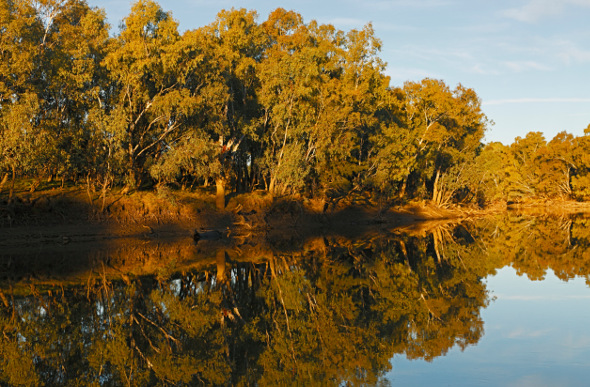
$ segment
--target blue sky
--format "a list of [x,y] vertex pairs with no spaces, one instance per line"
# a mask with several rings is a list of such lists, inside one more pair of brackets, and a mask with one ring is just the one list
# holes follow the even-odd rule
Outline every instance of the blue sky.
[[[441,79],[453,88],[459,83],[474,89],[482,100],[485,114],[496,123],[486,133],[486,141],[500,141],[508,145],[518,136],[523,137],[530,131],[542,131],[548,141],[561,130],[580,136],[590,122],[590,0],[318,0],[278,1],[256,0],[160,0],[159,4],[179,22],[181,32],[211,23],[220,9],[243,8],[258,11],[260,23],[276,8],[280,7],[301,13],[306,23],[312,20],[332,25],[342,30],[359,29],[371,21],[376,35],[384,45],[380,56],[388,65],[387,70],[392,86],[402,86],[405,81],[418,81],[426,77]],[[114,33],[118,31],[119,22],[129,13],[132,2],[117,0],[88,0],[89,4],[105,9]]]

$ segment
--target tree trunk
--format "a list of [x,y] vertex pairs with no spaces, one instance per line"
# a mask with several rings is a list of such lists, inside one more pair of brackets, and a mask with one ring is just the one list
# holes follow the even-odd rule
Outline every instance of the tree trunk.
[[29,190],[30,193],[34,193],[35,191],[41,183],[42,177],[38,177],[33,183],[31,183]]
[[1,192],[4,185],[8,180],[9,178],[9,173],[5,173],[4,176],[0,182],[0,192]]
[[438,184],[440,176],[440,169],[438,169],[436,175],[433,187],[433,191],[432,202],[433,204],[438,205],[440,204],[440,196],[441,196],[438,188]]
[[403,182],[398,195],[400,199],[404,199],[406,193],[406,189],[409,176],[407,176],[403,181]]
[[93,204],[93,199],[92,194],[94,190],[93,184],[91,182],[90,177],[90,173],[87,174],[86,183],[86,187],[88,199],[88,204],[91,205]]
[[12,177],[10,189],[9,194],[8,203],[11,204],[13,199],[15,183],[16,175],[16,169],[14,165],[12,167]]
[[435,228],[435,229],[432,234],[433,236],[434,248],[437,259],[438,264],[442,264],[442,258],[444,258],[444,250],[441,256],[441,245],[443,241],[442,238],[442,234],[439,228]]
[[225,208],[225,183],[223,178],[220,178],[216,179],[216,203],[217,209],[222,210],[226,209]]
[[109,184],[109,175],[107,174],[104,178],[104,180],[101,191],[102,201],[101,209],[101,213],[104,213],[106,202],[107,189]]
[[407,168],[404,180],[403,179],[402,185],[399,192],[399,197],[400,199],[404,199],[406,195],[406,191],[407,187],[411,172],[411,168],[409,167],[407,167]]

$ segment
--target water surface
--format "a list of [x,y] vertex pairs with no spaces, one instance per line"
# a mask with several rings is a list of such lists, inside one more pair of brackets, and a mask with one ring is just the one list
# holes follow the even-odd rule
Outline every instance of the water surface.
[[520,385],[584,385],[590,375],[590,337],[585,328],[590,318],[588,279],[590,271],[590,231],[585,217],[538,217],[508,214],[460,224],[435,223],[412,229],[376,229],[358,236],[341,236],[324,229],[315,238],[299,237],[295,229],[285,235],[248,235],[196,243],[186,236],[172,240],[110,241],[89,248],[74,243],[28,254],[0,253],[0,385],[308,385],[379,384],[404,385]]
[[485,334],[476,345],[461,351],[456,349],[430,363],[422,361],[408,361],[404,356],[396,356],[393,361],[393,370],[386,376],[394,385],[407,386],[439,385],[444,386],[581,386],[587,385],[590,374],[590,331],[587,326],[590,319],[590,291],[584,279],[578,278],[564,282],[549,271],[544,280],[532,281],[524,276],[518,276],[512,267],[504,267],[486,281],[488,290],[495,300],[481,313],[485,324]]

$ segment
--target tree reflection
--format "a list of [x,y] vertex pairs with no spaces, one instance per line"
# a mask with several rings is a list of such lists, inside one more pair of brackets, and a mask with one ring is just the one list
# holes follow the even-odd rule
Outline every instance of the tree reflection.
[[508,265],[512,266],[519,275],[525,275],[532,280],[543,280],[548,270],[552,270],[559,279],[566,281],[582,275],[590,285],[590,226],[588,218],[580,215],[573,216],[539,215],[511,215],[485,219],[479,222],[476,229],[476,238],[484,245],[489,259],[499,268]]
[[590,242],[590,228],[585,220],[574,218],[557,219],[507,216],[459,225],[436,225],[418,232],[369,236],[355,241],[337,237],[322,237],[304,242],[298,250],[253,249],[245,256],[239,248],[218,248],[214,260],[200,267],[150,275],[107,275],[99,269],[85,284],[44,286],[17,284],[0,292],[0,385],[188,385],[381,384],[394,356],[431,360],[448,352],[453,346],[463,349],[478,342],[484,333],[481,311],[490,301],[483,279],[508,263],[533,279],[542,278],[550,268],[563,280],[590,273],[587,247]]

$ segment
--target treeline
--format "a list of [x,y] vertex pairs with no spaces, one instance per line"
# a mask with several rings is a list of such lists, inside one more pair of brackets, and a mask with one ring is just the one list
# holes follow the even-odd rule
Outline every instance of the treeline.
[[509,147],[499,143],[492,143],[485,146],[475,160],[475,169],[479,179],[477,191],[487,201],[499,200],[518,201],[529,198],[544,199],[550,199],[559,198],[563,199],[584,200],[590,199],[590,124],[585,130],[583,136],[576,137],[565,132],[560,133],[548,142],[540,132],[530,132],[523,138],[517,137]]
[[106,192],[112,186],[146,187],[167,183],[187,187],[216,183],[218,206],[223,208],[225,191],[242,192],[263,189],[274,194],[295,193],[311,197],[337,198],[354,191],[369,191],[378,196],[405,199],[426,199],[438,204],[479,202],[533,195],[566,195],[584,198],[586,174],[583,146],[587,139],[564,135],[547,144],[535,133],[507,148],[495,143],[483,148],[482,142],[488,122],[476,92],[461,85],[452,89],[440,80],[428,79],[393,87],[384,72],[385,64],[378,56],[381,45],[370,24],[361,29],[344,32],[314,21],[305,24],[299,14],[278,8],[259,24],[256,12],[244,10],[221,11],[212,24],[179,34],[177,22],[155,2],[140,0],[133,5],[117,36],[110,36],[105,13],[81,0],[63,1],[0,0],[0,171],[11,187],[18,177],[34,178],[33,187],[44,179],[59,178]]

